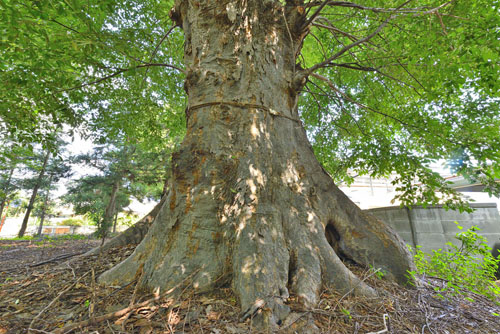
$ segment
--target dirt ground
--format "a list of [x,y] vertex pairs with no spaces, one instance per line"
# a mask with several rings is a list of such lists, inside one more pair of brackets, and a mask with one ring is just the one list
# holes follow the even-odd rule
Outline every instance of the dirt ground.
[[37,264],[55,257],[82,253],[100,244],[100,241],[91,239],[74,240],[65,238],[42,238],[31,240],[0,240],[0,271],[9,270],[15,268],[19,268]]
[[[99,244],[96,240],[58,240],[49,242],[9,241],[0,241],[0,334],[15,333],[87,333],[100,334],[137,333],[141,334],[162,333],[188,333],[221,334],[258,333],[250,320],[239,322],[240,311],[236,299],[227,285],[207,294],[195,294],[188,281],[173,294],[149,295],[135,289],[135,283],[118,287],[102,287],[95,282],[98,275],[133,252],[134,246],[115,248],[106,253],[88,257],[75,256]],[[451,296],[439,297],[433,288],[443,282],[434,278],[426,279],[419,288],[406,289],[380,278],[369,271],[352,267],[356,273],[379,291],[379,297],[372,299],[360,298],[350,295],[342,296],[331,290],[325,290],[317,307],[312,310],[302,310],[293,295],[288,302],[293,312],[276,332],[281,333],[307,333],[307,328],[313,324],[318,328],[320,333],[356,333],[371,334],[394,333],[478,333],[485,334],[500,332],[500,307],[481,296],[469,294],[471,301],[461,296]]]

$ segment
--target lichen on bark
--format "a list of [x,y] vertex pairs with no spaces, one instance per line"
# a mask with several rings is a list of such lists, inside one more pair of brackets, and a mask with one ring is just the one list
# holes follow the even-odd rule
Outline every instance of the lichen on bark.
[[203,292],[224,283],[230,283],[241,304],[242,318],[255,317],[264,328],[282,324],[289,312],[286,302],[291,293],[297,296],[305,307],[313,307],[323,286],[330,285],[341,292],[372,296],[377,293],[348,270],[337,254],[363,266],[380,268],[398,282],[404,282],[406,271],[413,268],[410,256],[400,239],[381,222],[364,213],[337,188],[315,157],[299,118],[297,105],[302,79],[297,81],[299,69],[295,63],[304,33],[300,29],[306,17],[291,8],[283,7],[276,1],[233,1],[223,2],[203,1],[177,1],[172,16],[185,32],[186,91],[188,96],[187,134],[179,149],[172,157],[171,189],[149,232],[130,257],[101,276],[100,282],[111,284],[125,284],[133,280],[141,270],[139,285],[145,289],[169,289],[191,276],[194,288]]

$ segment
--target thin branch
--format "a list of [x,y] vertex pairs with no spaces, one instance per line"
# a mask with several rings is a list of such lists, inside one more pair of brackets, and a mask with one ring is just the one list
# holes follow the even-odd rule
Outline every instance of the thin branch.
[[358,63],[330,63],[325,66],[326,67],[343,67],[345,68],[358,70],[368,72],[378,72],[378,70],[376,68],[372,67],[363,66]]
[[330,0],[325,0],[319,7],[302,26],[302,30],[304,30],[312,24],[316,18],[321,12],[326,5],[329,4]]
[[[174,25],[167,31],[156,46],[151,55],[149,61],[149,63],[151,63],[155,57],[161,45],[166,39],[170,34],[177,26]],[[149,66],[145,71],[144,76],[144,80],[146,80],[146,77],[149,70]]]
[[34,317],[30,324],[28,330],[28,334],[32,329],[32,328],[35,323],[45,311],[49,309],[62,295],[68,291],[90,273],[90,271],[86,273],[73,283],[71,284],[62,291],[44,308]]
[[[307,74],[309,74],[322,67],[334,60],[338,58],[346,52],[355,47],[370,40],[380,32],[394,16],[391,15],[381,24],[377,28],[377,29],[367,36],[361,39],[360,39],[353,43],[346,46],[326,60],[311,67],[305,70]],[[407,3],[412,0],[407,0],[402,6]]]
[[393,8],[369,7],[361,5],[356,3],[345,1],[326,1],[326,3],[319,1],[312,2],[306,5],[308,8],[320,6],[321,10],[326,5],[334,7],[334,6],[341,7],[346,7],[370,11],[377,13],[410,13],[422,15],[431,14],[455,1],[451,0],[437,7],[431,7],[427,6],[411,8],[399,8],[401,7]]
[[[323,24],[318,23],[314,22],[316,23],[313,23],[313,26],[318,26],[316,27],[322,28],[338,33],[347,37],[353,41],[357,41],[358,39],[357,37],[332,26],[333,25],[328,26]],[[322,18],[326,20],[328,19],[324,18]]]
[[73,253],[63,254],[44,261],[39,262],[34,264],[29,265],[29,267],[35,267],[43,265],[49,263],[59,261],[65,259],[83,254],[85,252],[79,252],[77,253]]
[[439,9],[441,9],[450,4],[454,2],[456,0],[452,0],[447,2],[439,6],[431,9],[427,11],[422,13],[417,13],[420,15],[424,15],[436,13]]
[[[341,30],[335,27],[334,26],[332,22],[327,18],[323,16],[319,17],[318,17],[316,21],[323,21],[327,24],[322,24],[314,21],[313,25],[318,27],[321,28],[328,29],[332,34],[337,33],[338,33],[349,38],[351,41],[356,42],[359,38],[359,37]],[[370,41],[366,43],[369,44],[375,47],[378,47],[378,45]],[[368,47],[370,50],[374,51],[372,48]]]
[[69,30],[78,34],[82,34],[82,33],[73,28],[66,25],[54,19],[50,19],[52,20],[48,20],[55,23],[67,29],[68,30]]
[[98,84],[106,80],[110,79],[128,71],[141,68],[156,67],[165,67],[177,70],[182,73],[186,72],[182,69],[176,66],[170,64],[162,63],[145,63],[147,64],[143,64],[136,66],[132,67],[123,69],[120,69],[113,73],[104,77],[91,82],[81,84],[81,85],[73,87],[67,89],[63,89],[60,91],[70,91],[82,88],[88,86]]
[[165,34],[155,48],[150,57],[149,63],[151,63],[156,55],[157,51],[158,53],[159,48],[161,45],[166,39],[170,34],[177,26],[172,26]]
[[328,58],[327,57],[327,55],[322,42],[321,41],[314,33],[310,32],[309,34],[319,43],[322,53],[324,59]]
[[369,107],[368,106],[357,101],[352,98],[345,93],[340,90],[327,78],[321,75],[314,73],[310,74],[316,78],[320,80],[325,82],[331,89],[341,95],[347,100],[364,109],[370,110],[371,111],[377,113],[394,120],[398,122],[407,127],[411,127],[416,128],[416,127],[401,120],[395,117],[376,110]]

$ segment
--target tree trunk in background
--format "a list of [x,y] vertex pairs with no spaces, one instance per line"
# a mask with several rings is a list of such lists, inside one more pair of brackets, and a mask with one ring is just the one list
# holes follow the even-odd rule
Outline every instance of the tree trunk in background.
[[115,233],[116,232],[117,222],[118,216],[118,212],[115,212],[114,217],[114,221],[113,226],[112,233]]
[[290,311],[286,303],[290,293],[294,294],[305,308],[312,307],[317,303],[321,289],[328,284],[342,293],[352,292],[359,295],[375,296],[376,292],[357,277],[343,264],[338,254],[363,266],[380,268],[398,282],[406,282],[406,271],[413,268],[409,253],[401,240],[381,222],[363,212],[338,189],[316,159],[298,116],[298,94],[302,87],[295,84],[295,59],[302,37],[295,31],[297,13],[284,13],[277,1],[218,1],[177,1],[173,16],[182,26],[185,34],[186,90],[188,95],[187,132],[178,152],[173,153],[171,189],[149,232],[130,257],[102,275],[99,282],[115,285],[124,285],[139,277],[139,287],[152,291],[159,287],[163,292],[190,279],[197,291],[207,291],[230,282],[242,308],[242,320],[252,316],[254,323],[266,328],[281,325]]
[[144,237],[147,233],[150,227],[157,215],[165,201],[166,200],[169,188],[169,180],[165,179],[160,202],[146,215],[136,223],[132,226],[104,244],[104,245],[97,247],[84,254],[84,256],[93,255],[99,252],[107,251],[109,249],[116,247],[140,243]]
[[161,201],[146,215],[135,224],[126,230],[115,237],[109,240],[103,245],[95,248],[83,255],[85,256],[94,255],[108,250],[112,248],[117,247],[128,245],[137,244],[141,242],[148,231],[152,223],[153,222],[165,201],[166,197],[163,197]]
[[18,233],[18,237],[23,237],[27,227],[28,221],[36,199],[37,193],[41,185],[42,180],[44,175],[47,164],[51,153],[49,151],[45,156],[44,160],[43,165],[40,172],[38,177],[29,202],[21,227],[19,232]]
[[112,189],[110,196],[110,198],[105,210],[104,216],[102,222],[102,227],[101,225],[103,237],[105,237],[110,229],[112,225],[114,212],[115,212],[116,200],[120,185],[121,181],[119,177],[113,184]]
[[[50,193],[50,190],[47,190],[45,197],[43,206],[42,211],[41,218],[37,233],[37,236],[41,236],[42,232],[43,224],[45,216]],[[52,181],[52,177],[51,175],[49,182],[49,188]]]
[[10,185],[14,170],[14,168],[13,167],[10,171],[5,188],[3,190],[5,195],[0,204],[0,221],[2,221],[3,213],[3,211],[7,202],[7,197],[10,186]]

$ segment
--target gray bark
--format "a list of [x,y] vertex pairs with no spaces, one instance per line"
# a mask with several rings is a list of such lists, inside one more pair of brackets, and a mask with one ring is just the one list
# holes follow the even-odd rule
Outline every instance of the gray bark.
[[276,1],[218,2],[178,0],[172,16],[181,24],[185,34],[186,91],[188,95],[187,134],[179,150],[172,157],[171,190],[149,232],[130,257],[101,276],[99,282],[116,285],[125,284],[139,277],[140,288],[167,290],[191,277],[195,289],[205,291],[230,281],[242,307],[242,319],[255,315],[254,322],[268,328],[281,324],[289,312],[286,302],[290,292],[295,294],[306,308],[316,305],[322,287],[329,284],[342,293],[352,292],[360,295],[373,296],[377,293],[348,270],[338,256],[337,252],[362,266],[380,268],[398,282],[406,282],[406,271],[413,268],[409,253],[397,235],[377,219],[364,213],[338,189],[316,159],[298,116],[297,104],[300,87],[296,83],[295,56],[301,44],[301,16],[292,11],[284,13]]
[[45,170],[51,153],[47,152],[46,156],[45,156],[43,164],[36,183],[31,196],[22,224],[19,232],[18,233],[18,237],[23,237],[26,230],[29,218],[35,202],[38,191],[41,185],[42,180],[44,176]]
[[50,175],[50,178],[49,178],[47,191],[45,197],[41,215],[39,227],[37,232],[37,236],[39,236],[42,234],[42,230],[45,217],[46,213],[47,206],[50,194],[50,189],[53,178],[53,175]]
[[39,236],[42,234],[42,230],[45,217],[46,213],[46,208],[48,201],[50,192],[51,191],[47,190],[45,197],[41,215],[40,219],[39,228],[38,226],[37,236]]
[[114,219],[112,233],[115,233],[116,231],[117,222],[118,216],[118,212],[115,212],[114,215]]
[[120,178],[117,178],[117,179],[113,184],[110,196],[110,198],[105,210],[104,215],[102,222],[103,234],[104,238],[107,234],[112,225],[114,212],[115,212],[116,200],[120,185]]

